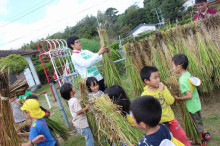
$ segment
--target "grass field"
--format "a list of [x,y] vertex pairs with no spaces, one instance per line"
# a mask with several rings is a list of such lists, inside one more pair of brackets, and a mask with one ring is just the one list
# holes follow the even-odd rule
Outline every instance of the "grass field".
[[[212,137],[213,138],[208,141],[208,146],[219,146],[220,144],[220,109],[219,111],[220,103],[220,88],[218,88],[210,95],[203,95],[201,96],[202,104],[202,111],[203,121],[206,128],[210,133]],[[59,107],[58,103],[54,101],[52,94],[50,90],[49,85],[43,85],[41,89],[35,92],[36,93],[38,94],[44,92],[42,91],[47,91],[52,107],[50,110],[51,114],[50,118],[51,118],[62,123],[66,125],[62,114]],[[60,138],[60,142],[62,146],[73,146],[71,145],[78,146],[85,146],[85,142],[84,137],[78,134],[73,134],[73,135],[69,140],[64,142]],[[123,84],[126,91],[131,100],[132,102],[135,98],[134,93],[129,85],[129,81],[128,80],[124,80]],[[67,105],[65,101],[60,97],[62,102],[70,124],[72,125],[71,121],[72,119]],[[175,115],[179,122],[182,123],[182,119],[177,106],[175,105],[174,104],[173,109]],[[39,96],[39,100],[42,106],[48,109],[48,107],[44,94],[43,94]],[[70,129],[71,132],[74,131],[73,125]],[[58,88],[58,92],[59,94],[59,90]]]

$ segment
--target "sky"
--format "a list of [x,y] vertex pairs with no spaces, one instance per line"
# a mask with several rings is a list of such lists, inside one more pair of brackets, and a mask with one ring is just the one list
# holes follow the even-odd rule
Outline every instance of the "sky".
[[119,12],[119,14],[123,13],[130,5],[136,4],[140,7],[143,7],[143,0],[36,0],[0,0],[0,50],[4,50],[17,49],[23,45],[29,43],[32,39],[32,41],[36,41],[46,37],[46,36],[51,35],[57,32],[62,32],[68,25],[69,27],[73,26],[87,15],[97,16],[97,12],[100,11],[105,12],[106,9],[111,7],[116,8]]

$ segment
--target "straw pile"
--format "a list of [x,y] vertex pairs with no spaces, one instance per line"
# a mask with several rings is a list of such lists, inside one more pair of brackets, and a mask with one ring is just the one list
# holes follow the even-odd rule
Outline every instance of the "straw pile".
[[[172,58],[175,54],[182,53],[188,56],[189,62],[188,70],[192,75],[197,77],[202,80],[202,85],[198,89],[200,93],[211,93],[215,86],[220,86],[220,26],[220,14],[215,14],[217,15],[212,15],[208,18],[202,21],[192,22],[183,26],[176,26],[172,28],[165,31],[157,31],[154,35],[144,39],[139,42],[140,48],[142,52],[142,56],[138,60],[141,59],[145,66],[150,64],[157,67],[159,69],[161,81],[165,83],[171,91],[172,95],[179,95],[180,91],[179,93],[177,78],[179,78],[173,73],[172,66]],[[197,135],[190,116],[185,108],[185,103],[179,103],[184,118],[187,136],[192,139],[199,142],[201,142],[197,140]],[[132,60],[133,64],[138,71],[139,69],[139,64],[137,64],[137,60],[136,61]],[[127,47],[128,51],[132,51],[137,47]],[[131,59],[135,54],[129,54]],[[127,44],[124,46],[132,46],[132,42],[131,44]]]
[[[1,129],[0,145],[5,146],[20,146],[21,142],[18,136],[14,126],[14,121],[10,103],[9,102],[9,98],[15,96],[13,94],[17,94],[16,93],[16,91],[9,87],[9,77],[8,73],[4,71],[4,69],[3,67],[0,71],[0,110],[0,124]],[[11,89],[14,91],[12,95],[11,93],[10,95],[10,89]],[[21,91],[20,89],[19,92]]]
[[[121,80],[120,75],[117,69],[115,64],[112,59],[109,53],[105,53],[103,56],[102,63],[103,61],[103,70],[105,85],[108,87],[114,85],[121,85]],[[103,46],[109,46],[107,38],[107,34],[105,29],[97,28],[100,39],[100,45]]]
[[108,95],[104,94],[101,98],[96,98],[93,107],[94,109],[97,114],[98,119],[97,120],[98,130],[98,135],[105,135],[107,139],[108,139],[112,142],[113,142],[117,145],[121,145],[119,144],[124,143],[129,146],[131,146],[133,144],[137,145],[137,144],[142,138],[143,133],[134,127],[131,126],[127,121],[121,114],[120,107],[112,102]]

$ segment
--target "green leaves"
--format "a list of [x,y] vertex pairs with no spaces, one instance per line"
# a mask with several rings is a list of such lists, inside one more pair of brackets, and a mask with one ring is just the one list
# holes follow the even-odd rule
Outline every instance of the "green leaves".
[[28,66],[28,63],[22,56],[14,54],[12,54],[4,58],[1,58],[0,61],[0,66],[1,68],[5,66],[5,69],[9,69],[10,71],[10,73],[15,74],[19,74],[23,72],[25,68],[29,67]]

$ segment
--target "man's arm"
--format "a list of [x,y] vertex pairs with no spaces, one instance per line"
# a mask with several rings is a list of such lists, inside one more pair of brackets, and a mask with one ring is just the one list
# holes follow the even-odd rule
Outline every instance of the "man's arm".
[[[93,54],[93,55],[90,54],[92,57],[86,60],[81,57],[80,58],[77,54],[77,56],[74,54],[71,56],[72,62],[77,65],[82,67],[86,67],[86,68],[90,67],[96,63],[102,60],[100,60],[100,55],[104,54],[104,53],[109,51],[109,48],[105,47],[102,47],[98,52]],[[89,52],[88,50],[87,52]],[[91,51],[90,53],[92,53]]]

